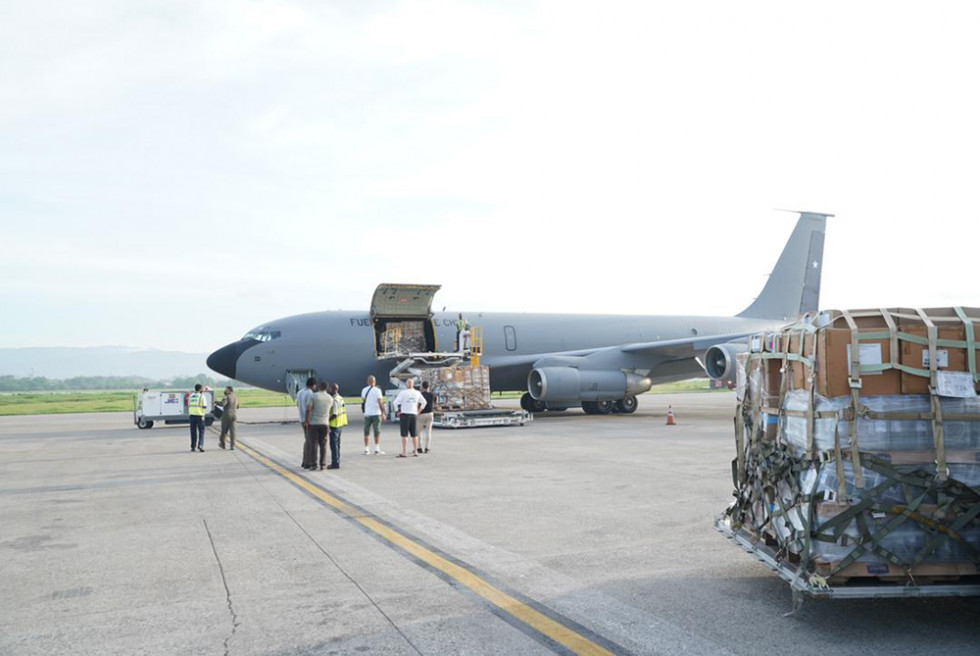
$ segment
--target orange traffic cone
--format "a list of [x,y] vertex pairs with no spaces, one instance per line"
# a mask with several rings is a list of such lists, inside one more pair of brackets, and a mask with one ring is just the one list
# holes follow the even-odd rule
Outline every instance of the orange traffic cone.
[[672,406],[668,405],[668,409],[666,425],[671,426],[676,425],[675,417],[672,410]]

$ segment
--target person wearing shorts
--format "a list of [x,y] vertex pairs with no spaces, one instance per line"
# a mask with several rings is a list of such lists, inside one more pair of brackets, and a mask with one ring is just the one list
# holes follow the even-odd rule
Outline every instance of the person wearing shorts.
[[386,418],[383,395],[375,380],[375,376],[369,376],[367,380],[368,385],[362,389],[361,396],[363,403],[364,427],[363,433],[364,437],[364,455],[369,455],[371,452],[369,444],[369,435],[373,430],[374,436],[374,455],[385,455],[380,448],[380,442],[381,424]]
[[402,442],[402,453],[397,457],[407,457],[408,436],[411,436],[413,444],[412,455],[418,456],[418,440],[417,415],[426,405],[426,400],[414,387],[414,381],[410,378],[406,383],[406,389],[402,390],[393,402],[399,417]]

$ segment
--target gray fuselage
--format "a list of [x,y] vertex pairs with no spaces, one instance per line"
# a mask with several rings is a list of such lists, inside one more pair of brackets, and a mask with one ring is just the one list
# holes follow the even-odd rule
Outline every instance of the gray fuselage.
[[[471,324],[482,329],[484,341],[483,364],[491,366],[491,387],[493,391],[524,390],[535,358],[642,342],[662,341],[704,336],[706,344],[725,341],[731,336],[754,333],[782,325],[784,321],[728,317],[556,314],[488,313],[463,313]],[[375,353],[375,334],[371,317],[365,312],[329,311],[291,316],[264,324],[261,329],[279,335],[268,341],[245,339],[229,345],[209,358],[209,366],[216,371],[248,384],[275,391],[286,391],[287,372],[313,370],[318,378],[338,383],[345,394],[358,394],[369,374],[374,375],[382,386],[387,386],[388,374],[397,362],[392,359],[377,359]],[[695,360],[666,361],[662,358],[632,355],[624,368],[650,370],[649,376],[655,383],[688,378],[703,373]],[[457,313],[434,313],[436,350],[450,351],[455,348]]]
[[[746,335],[776,329],[818,308],[826,214],[802,212],[764,287],[748,308],[735,317],[500,313],[463,313],[471,325],[482,330],[484,351],[481,363],[489,365],[492,391],[525,390],[538,401],[556,400],[555,406],[570,406],[588,402],[627,401],[656,383],[693,377],[704,372],[698,361],[709,347],[730,342],[709,365],[724,364],[725,380],[729,380],[732,358]],[[390,323],[414,318],[416,322],[430,316],[428,309],[438,285],[381,284],[377,287],[371,306],[378,323],[369,312],[322,312],[292,316],[262,325],[238,341],[213,352],[206,362],[214,371],[249,384],[275,391],[294,392],[297,379],[310,375],[339,384],[345,394],[357,394],[370,374],[385,388],[396,361],[376,357],[376,346]],[[457,312],[431,314],[433,331],[424,331],[427,351],[451,351],[455,349]]]

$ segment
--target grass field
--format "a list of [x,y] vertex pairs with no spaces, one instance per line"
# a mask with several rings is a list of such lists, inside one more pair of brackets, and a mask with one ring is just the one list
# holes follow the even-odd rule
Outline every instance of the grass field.
[[[85,391],[81,392],[33,392],[0,394],[0,416],[13,415],[80,413],[132,411],[135,391]],[[237,393],[242,407],[269,407],[290,406],[294,403],[288,395],[259,389],[239,389]]]
[[[132,412],[135,391],[80,391],[76,392],[31,392],[0,394],[0,416],[104,412]],[[258,389],[238,389],[238,394],[242,407],[281,407],[294,405],[289,395]],[[649,393],[653,394],[716,391],[709,389],[706,379],[696,379],[655,386]],[[512,399],[520,398],[521,392],[494,393],[493,398]],[[358,398],[348,398],[348,404],[360,403]]]

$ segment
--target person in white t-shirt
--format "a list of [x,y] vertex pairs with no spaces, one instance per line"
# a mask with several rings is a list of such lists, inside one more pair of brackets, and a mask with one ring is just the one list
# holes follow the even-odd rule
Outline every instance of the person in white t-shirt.
[[375,446],[374,451],[375,455],[385,455],[380,448],[380,440],[381,424],[386,418],[383,395],[380,389],[376,384],[375,376],[367,376],[367,386],[363,388],[361,393],[364,422],[364,454],[368,456],[371,452],[369,445],[369,435],[373,428]]
[[402,453],[397,457],[407,457],[407,446],[409,434],[413,441],[413,448],[412,452],[413,456],[418,456],[418,444],[417,415],[426,405],[426,401],[420,392],[414,389],[414,381],[410,378],[406,383],[406,388],[399,393],[394,402],[395,409],[400,419],[400,430],[402,441]]

